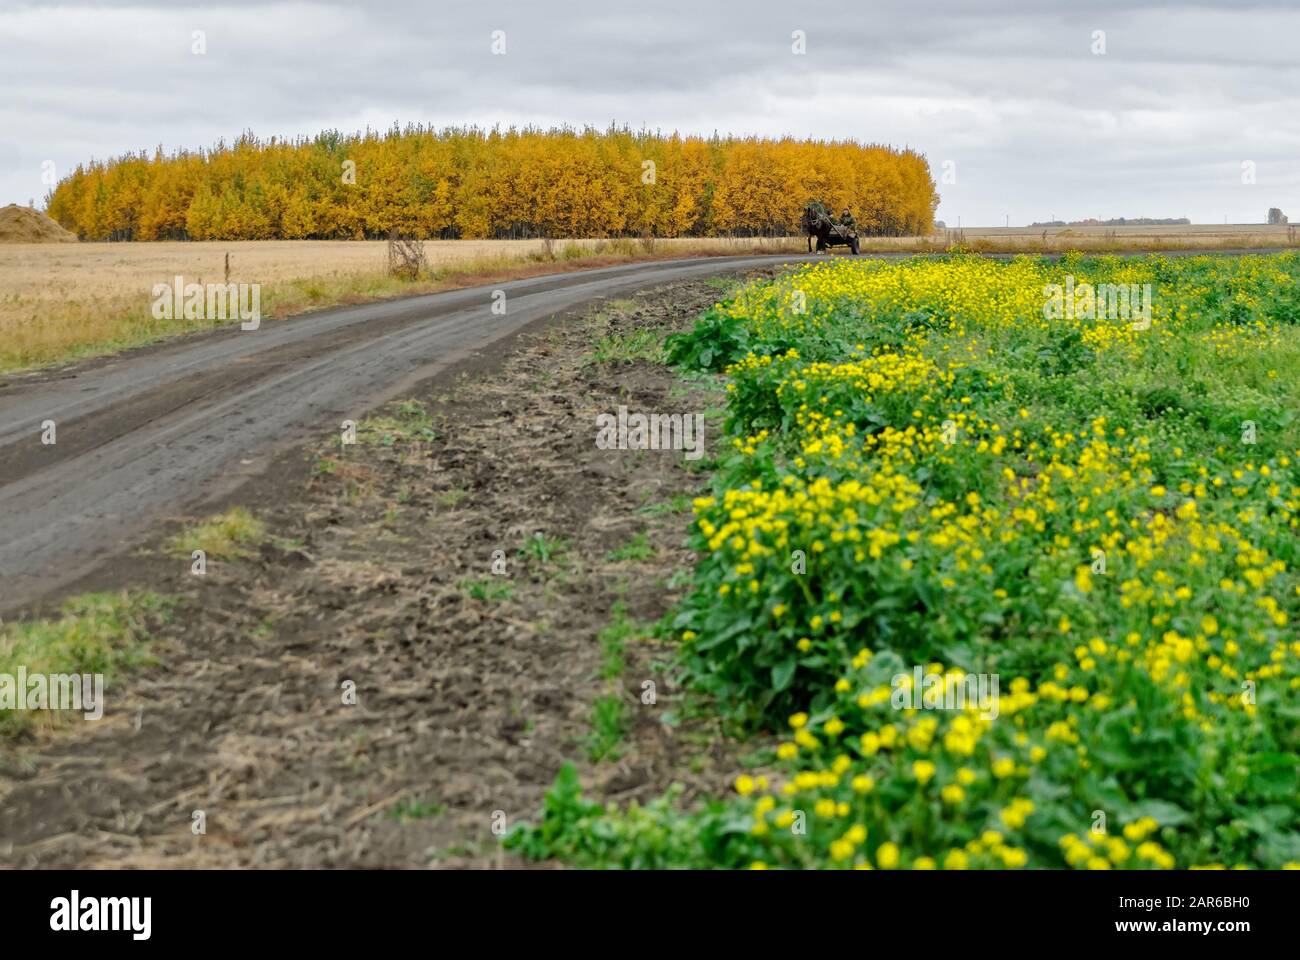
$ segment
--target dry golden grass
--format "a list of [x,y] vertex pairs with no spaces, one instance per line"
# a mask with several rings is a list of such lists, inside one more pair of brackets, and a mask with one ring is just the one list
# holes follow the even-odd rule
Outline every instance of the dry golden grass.
[[386,276],[387,246],[384,241],[274,241],[30,244],[0,244],[0,373],[105,353],[212,326],[209,321],[155,320],[151,315],[152,287],[181,275],[187,283],[225,282],[225,256],[230,255],[230,282],[259,283],[262,317],[273,319],[321,307],[601,265],[639,259],[777,252],[801,247],[801,241],[716,239],[557,241],[548,253],[544,241],[426,241],[429,272],[414,283]]

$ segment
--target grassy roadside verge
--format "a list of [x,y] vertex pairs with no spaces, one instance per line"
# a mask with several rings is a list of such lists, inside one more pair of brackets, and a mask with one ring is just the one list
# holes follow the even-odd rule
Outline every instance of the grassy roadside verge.
[[0,738],[13,737],[42,725],[57,726],[64,712],[47,709],[17,709],[18,699],[28,700],[16,690],[20,670],[27,678],[79,674],[104,674],[106,684],[114,680],[119,672],[150,662],[150,643],[154,629],[168,614],[168,600],[150,592],[129,592],[89,594],[71,598],[61,606],[58,616],[0,626]]

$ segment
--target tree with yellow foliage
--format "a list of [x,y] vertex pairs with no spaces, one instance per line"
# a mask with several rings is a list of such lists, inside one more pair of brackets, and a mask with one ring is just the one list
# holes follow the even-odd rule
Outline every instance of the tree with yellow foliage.
[[835,209],[852,208],[863,233],[885,235],[929,233],[938,198],[926,159],[913,151],[847,141],[680,136],[627,130],[425,128],[394,128],[348,136],[329,130],[312,139],[260,141],[250,133],[206,151],[130,155],[80,166],[52,190],[46,206],[51,217],[86,240],[378,238],[393,232],[424,238],[486,238],[738,235],[766,236],[795,234],[804,203],[815,197]]

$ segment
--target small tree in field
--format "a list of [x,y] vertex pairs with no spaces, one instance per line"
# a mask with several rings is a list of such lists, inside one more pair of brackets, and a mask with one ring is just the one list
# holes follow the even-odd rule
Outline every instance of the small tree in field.
[[391,276],[409,280],[416,280],[427,265],[423,242],[410,236],[400,234],[396,231],[390,231],[387,242],[388,270]]

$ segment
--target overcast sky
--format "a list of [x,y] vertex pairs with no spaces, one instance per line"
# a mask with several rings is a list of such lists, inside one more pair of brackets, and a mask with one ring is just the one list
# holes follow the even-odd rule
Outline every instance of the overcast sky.
[[[836,0],[815,4],[785,0],[474,0],[302,0],[290,3],[96,0],[82,3],[0,0],[0,204],[44,197],[43,163],[62,176],[80,161],[143,149],[205,146],[249,128],[262,137],[406,124],[628,125],[670,131],[849,138],[913,147],[926,155],[939,182],[949,160],[956,183],[940,182],[939,218],[969,226],[1114,216],[1190,217],[1194,222],[1260,222],[1272,205],[1300,220],[1300,2],[1123,3],[1100,0]],[[492,55],[492,31],[505,31],[506,55]],[[791,51],[796,29],[806,36],[806,55]],[[206,54],[192,53],[196,29],[205,33]],[[1243,183],[1243,163],[1250,161],[1256,183]]]

